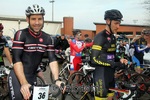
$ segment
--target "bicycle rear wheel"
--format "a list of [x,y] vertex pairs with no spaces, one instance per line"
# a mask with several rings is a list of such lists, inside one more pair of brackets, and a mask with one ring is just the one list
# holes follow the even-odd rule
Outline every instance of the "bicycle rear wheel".
[[148,88],[149,87],[147,87],[143,84],[139,84],[146,81],[144,80],[147,79],[147,76],[146,76],[142,74],[138,74],[131,76],[131,77],[128,81],[129,84],[136,84],[137,87],[135,91],[135,97],[138,98],[139,98],[144,95]]
[[[68,84],[69,83],[71,88],[69,92],[70,92],[72,98],[76,100],[92,100],[93,99],[90,93],[91,89],[91,86],[88,84],[89,82],[88,76],[87,78],[82,72],[76,72],[71,75],[70,76],[68,80]],[[84,90],[87,89],[88,88],[88,90]]]

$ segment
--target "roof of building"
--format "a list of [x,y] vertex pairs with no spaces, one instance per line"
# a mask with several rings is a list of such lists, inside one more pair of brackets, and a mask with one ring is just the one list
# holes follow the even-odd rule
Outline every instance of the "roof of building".
[[[26,21],[26,17],[18,16],[12,16],[4,15],[0,15],[0,20],[4,20],[15,21]],[[61,21],[46,21],[44,22],[53,23],[64,23]]]
[[[149,25],[142,25],[130,24],[122,24],[119,26],[127,26],[140,27],[149,27]],[[106,23],[102,23],[94,22],[95,25],[106,25]]]

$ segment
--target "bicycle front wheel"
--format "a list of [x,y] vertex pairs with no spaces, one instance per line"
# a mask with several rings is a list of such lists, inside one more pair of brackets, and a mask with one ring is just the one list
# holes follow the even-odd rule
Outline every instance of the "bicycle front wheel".
[[[71,95],[72,98],[76,100],[92,100],[92,98],[91,93],[90,93],[92,89],[91,90],[92,87],[88,84],[86,83],[89,83],[89,80],[87,76],[86,76],[81,72],[76,72],[71,75],[70,76],[68,80],[68,82],[70,85],[70,89],[69,90],[71,91],[69,91]],[[88,90],[85,89],[89,88],[88,89]]]
[[70,74],[69,70],[68,69],[69,65],[67,63],[69,62],[64,62],[61,67],[61,71],[60,69],[59,75],[60,79],[63,79],[61,80],[66,82],[67,81]]

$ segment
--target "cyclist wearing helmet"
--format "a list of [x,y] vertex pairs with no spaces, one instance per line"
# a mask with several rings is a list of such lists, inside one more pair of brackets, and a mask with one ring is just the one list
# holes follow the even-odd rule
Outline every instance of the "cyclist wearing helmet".
[[6,39],[5,38],[2,33],[3,33],[3,30],[4,28],[1,22],[0,25],[0,66],[4,65],[4,62],[2,54],[3,56],[3,52],[4,52],[7,58],[11,65],[12,66],[13,66],[12,61],[11,55],[9,50],[9,46]]
[[125,54],[125,48],[122,40],[120,40],[119,43],[116,48],[116,55],[120,60],[120,58],[124,58]]
[[95,36],[94,38],[94,42],[92,47],[91,62],[96,69],[94,71],[94,83],[96,87],[95,96],[95,100],[112,100],[113,94],[110,90],[109,92],[109,88],[113,88],[115,87],[115,83],[114,78],[115,67],[120,67],[124,64],[121,63],[123,63],[127,64],[128,61],[125,59],[121,58],[119,62],[115,61],[116,42],[116,39],[114,35],[115,34],[117,33],[117,29],[118,30],[123,17],[120,11],[113,9],[111,10],[107,10],[105,13],[104,19],[106,20],[106,28]]
[[129,57],[128,58],[129,54],[129,44],[128,46],[127,41],[128,39],[125,35],[121,34],[120,35],[117,39],[117,41],[120,43],[117,43],[116,52],[117,57],[120,58],[124,58],[128,59]]
[[51,69],[55,80],[55,84],[59,86],[60,86],[61,82],[58,78],[58,66],[57,62],[55,58],[54,50],[53,41],[52,37],[46,33],[42,31],[42,29],[44,25],[44,19],[45,11],[42,6],[41,8],[39,5],[34,5],[28,7],[25,13],[26,13],[26,19],[29,25],[28,28],[27,28],[17,31],[14,37],[13,45],[12,49],[14,68],[15,69],[11,71],[9,77],[9,85],[11,100],[21,100],[25,99],[25,100],[29,99],[31,95],[28,88],[36,82],[36,75],[38,66],[42,60],[42,59],[44,52],[47,52],[49,61],[49,65]]

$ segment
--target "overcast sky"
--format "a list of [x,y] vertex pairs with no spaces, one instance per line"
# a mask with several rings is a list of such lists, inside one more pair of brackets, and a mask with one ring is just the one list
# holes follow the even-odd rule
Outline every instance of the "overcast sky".
[[[90,29],[95,30],[95,25],[92,23],[95,22],[104,23],[104,13],[106,10],[113,9],[117,9],[121,11],[124,17],[123,20],[125,20],[121,23],[126,24],[135,24],[141,25],[145,24],[145,19],[147,18],[147,14],[143,4],[140,4],[145,0],[55,0],[54,5],[54,21],[63,21],[63,17],[69,17],[67,16],[74,17],[74,28],[85,29]],[[0,5],[0,15],[20,16],[25,16],[25,9],[27,9],[27,7],[33,4],[38,4],[44,7],[44,8],[46,12],[45,19],[49,21],[53,20],[52,19],[52,3],[48,2],[52,0],[1,0]],[[134,22],[133,20],[137,20],[137,22],[135,23]]]

